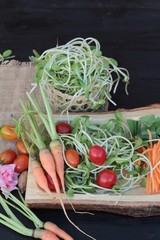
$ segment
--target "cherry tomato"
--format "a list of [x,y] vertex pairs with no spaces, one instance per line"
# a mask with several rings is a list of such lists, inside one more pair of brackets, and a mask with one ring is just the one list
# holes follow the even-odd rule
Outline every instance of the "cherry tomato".
[[[48,184],[49,189],[52,191],[56,191],[55,186],[50,175],[46,172],[45,174]],[[59,177],[57,176],[58,181],[60,189],[62,189],[62,187]]]
[[71,127],[69,123],[65,122],[60,122],[56,124],[56,129],[57,133],[62,134],[64,134],[71,133],[72,129],[71,131]]
[[3,125],[0,129],[0,135],[4,138],[8,140],[17,140],[18,138],[18,136],[14,129],[14,126],[8,125]]
[[19,154],[28,154],[27,150],[23,141],[18,141],[16,144],[16,149]]
[[67,163],[73,167],[77,167],[79,165],[80,161],[80,157],[78,153],[75,149],[69,148],[71,149],[67,149],[65,153],[65,158],[66,156]]
[[96,184],[104,188],[112,188],[115,184],[117,180],[117,177],[115,172],[109,169],[105,169],[100,172],[99,173],[96,180]]
[[1,151],[0,158],[0,165],[1,163],[4,164],[9,164],[14,163],[12,162],[16,159],[17,155],[15,151],[11,149],[8,149],[6,150],[2,152]]
[[28,169],[29,159],[30,158],[26,155],[21,155],[17,156],[17,158],[12,162],[16,165],[15,168],[15,172],[20,173],[21,173],[26,170]]
[[105,160],[106,162],[107,155],[105,149],[100,146],[96,145],[92,146],[91,146],[89,150],[89,157],[92,162],[98,165],[100,165],[104,164]]

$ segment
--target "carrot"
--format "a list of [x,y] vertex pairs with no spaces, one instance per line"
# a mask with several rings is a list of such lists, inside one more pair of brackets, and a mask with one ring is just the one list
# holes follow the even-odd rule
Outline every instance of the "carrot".
[[[30,133],[26,132],[26,133],[32,142],[33,143],[36,145],[39,151],[39,156],[42,166],[46,172],[50,175],[52,179],[59,197],[60,199],[60,190],[57,177],[56,172],[55,162],[51,153],[46,147],[41,137],[41,134],[37,123],[35,118],[33,114],[31,115],[31,111],[33,113],[33,111],[30,106],[30,112],[28,109],[23,103],[22,100],[20,103],[24,110],[30,124],[31,130],[32,128],[33,133]],[[33,163],[32,166],[36,180],[39,184],[41,186],[43,186],[43,182],[44,180],[46,184],[46,177],[41,179],[38,175],[37,172],[37,171],[41,173],[41,175],[43,174],[41,170],[40,171],[40,166],[37,165],[37,163]],[[29,98],[31,100],[32,100],[30,96]]]
[[59,237],[65,240],[73,240],[73,238],[63,230],[61,229],[55,224],[49,221],[47,221],[46,223],[45,221],[44,228],[45,230],[49,230],[49,231],[54,233],[55,234]]
[[[52,161],[54,161],[55,166],[54,167],[54,173],[56,170],[56,172],[60,179],[63,191],[65,194],[64,179],[64,167],[63,150],[62,145],[59,138],[59,135],[57,134],[52,111],[43,88],[40,83],[40,88],[44,103],[47,113],[48,121],[44,116],[44,115],[41,111],[40,107],[37,102],[36,104],[35,102],[29,94],[27,92],[27,95],[33,107],[38,113],[44,124],[49,135],[51,139],[50,147],[53,158]],[[45,145],[39,144],[38,148],[43,150],[47,147]],[[38,130],[36,126],[36,132],[34,129],[35,134],[36,134],[36,138],[40,136],[37,135],[37,132]],[[42,161],[42,165],[43,165],[45,161],[43,159]],[[46,168],[46,164],[45,163],[44,169],[47,171],[45,168]],[[54,181],[52,182],[56,181],[54,176]],[[40,160],[41,162],[41,157],[40,156]]]
[[61,142],[58,140],[53,140],[52,142],[51,140],[50,146],[51,152],[55,162],[56,171],[60,179],[62,186],[63,192],[65,192],[64,179],[64,163],[63,152],[63,148]]
[[52,140],[50,144],[50,146],[51,152],[55,162],[56,172],[59,177],[59,178],[61,182],[63,192],[65,195],[67,199],[75,213],[80,213],[82,212],[77,212],[71,202],[68,198],[65,190],[64,179],[64,163],[63,152],[63,148],[61,143],[60,140]]
[[63,191],[65,190],[64,185],[64,167],[63,150],[62,145],[60,141],[59,136],[56,131],[55,123],[54,123],[52,110],[50,105],[48,101],[44,90],[41,84],[40,85],[40,89],[46,110],[48,118],[48,122],[50,127],[50,132],[49,132],[51,139],[50,147],[51,151],[52,154],[55,162],[56,171],[60,179],[62,185]]
[[63,147],[60,141],[61,140],[53,140],[52,142],[51,140],[50,146],[51,152],[55,162],[55,166],[57,175],[58,175],[61,182],[63,192],[65,195],[67,200],[71,206],[74,212],[76,213],[83,214],[87,214],[94,215],[93,213],[87,212],[82,212],[76,211],[73,205],[69,199],[68,198],[65,190],[64,179],[64,164],[63,151]]
[[51,153],[48,149],[44,148],[45,149],[40,149],[39,153],[40,161],[42,165],[45,170],[51,177],[55,186],[56,191],[58,194],[58,195],[60,194],[60,190],[57,177],[56,173],[55,164],[53,157]]
[[[33,144],[35,144],[35,145],[38,149],[40,152],[40,149],[46,149],[46,147],[41,137],[41,132],[40,134],[39,128],[34,115],[33,114],[32,115],[33,111],[31,108],[27,108],[21,100],[20,103],[24,111],[24,116],[27,116],[32,132],[29,133],[26,128],[26,134],[31,141],[32,143],[32,147],[30,150],[29,147],[26,143],[26,145],[27,149],[30,155],[30,159],[32,172],[36,182],[38,186],[48,193],[51,197],[53,197],[51,192],[49,189],[47,180],[43,169],[44,167],[40,165],[40,163],[36,160],[35,159],[35,155],[33,149]],[[22,119],[22,117],[21,117],[19,123]],[[23,134],[23,138],[24,140],[24,136]],[[53,162],[53,159],[52,160]]]
[[48,183],[44,173],[44,171],[39,162],[35,160],[32,160],[31,163],[31,167],[33,175],[38,186],[42,189],[52,197],[52,194],[48,186]]

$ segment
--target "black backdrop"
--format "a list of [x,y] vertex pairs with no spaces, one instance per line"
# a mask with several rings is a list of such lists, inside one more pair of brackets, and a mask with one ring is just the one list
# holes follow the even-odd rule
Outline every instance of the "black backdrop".
[[[104,55],[117,59],[120,65],[128,69],[130,74],[129,96],[125,95],[124,87],[121,83],[117,92],[113,99],[117,104],[116,108],[110,104],[110,109],[140,107],[159,102],[160,80],[160,0],[155,0],[151,1],[147,0],[137,0],[133,1],[125,0],[83,0],[79,1],[75,0],[44,0],[0,0],[0,53],[8,48],[13,50],[17,60],[22,61],[28,61],[28,57],[32,54],[32,49],[36,49],[40,53],[46,49],[55,46],[58,38],[59,44],[63,44],[75,37],[94,37],[98,39],[101,44],[102,50]],[[69,212],[70,216],[79,226],[99,240],[104,239],[112,240],[117,238],[125,240],[130,239],[155,239],[159,238],[160,232],[159,227],[160,217],[134,218],[99,212],[95,213],[95,216],[73,214]],[[73,235],[74,239],[78,240],[83,239],[88,239],[81,234],[70,225],[65,218],[61,210],[52,210],[37,209],[35,211],[41,219],[53,221]],[[0,231],[1,239],[15,240],[28,239],[11,231],[0,225]]]

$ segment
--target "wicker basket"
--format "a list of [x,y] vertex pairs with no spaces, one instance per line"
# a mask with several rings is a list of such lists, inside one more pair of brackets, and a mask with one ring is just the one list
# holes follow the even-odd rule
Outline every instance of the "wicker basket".
[[[77,96],[72,96],[62,92],[56,89],[48,82],[46,82],[45,86],[45,90],[48,97],[50,103],[52,107],[54,112],[62,112],[68,110],[66,111],[73,112],[88,112],[93,111],[92,107],[92,103],[91,101],[87,99],[85,95]],[[105,103],[105,105],[99,109],[97,110],[102,111],[108,111],[108,100],[106,100]]]

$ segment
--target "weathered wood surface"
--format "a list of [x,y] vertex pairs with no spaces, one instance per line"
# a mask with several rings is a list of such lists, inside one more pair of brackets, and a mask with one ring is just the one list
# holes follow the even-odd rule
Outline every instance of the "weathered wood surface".
[[[77,210],[98,211],[103,211],[132,216],[144,216],[142,217],[160,215],[160,194],[149,195],[145,192],[145,188],[139,188],[127,192],[121,196],[113,195],[105,195],[91,196],[83,194],[75,194],[71,201]],[[60,204],[57,198],[55,193],[53,193],[53,199],[37,186],[32,174],[29,170],[28,178],[27,187],[25,198],[26,203],[29,207],[34,208],[60,208]],[[160,105],[157,104],[143,108],[139,108],[128,111],[122,109],[123,116],[126,118],[137,119],[142,116],[153,114],[160,117]],[[88,113],[93,123],[102,123],[106,120],[114,117],[114,113],[107,112],[109,113]],[[71,207],[66,198],[64,194],[61,195],[65,204],[66,208],[71,209]],[[70,115],[70,121],[76,116],[83,115],[83,113],[75,113]],[[56,113],[55,120],[60,119],[60,115]],[[63,120],[67,120],[67,116],[63,115]]]

